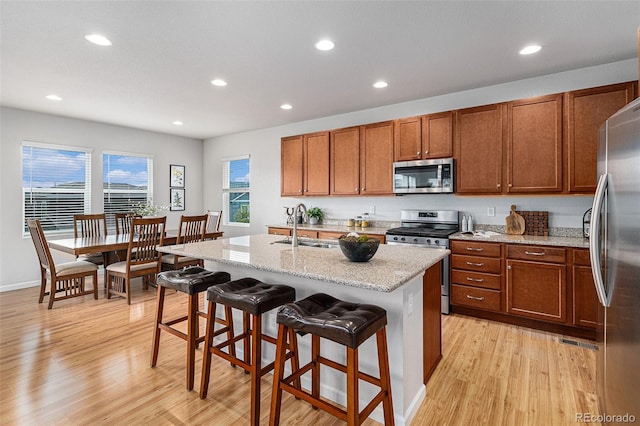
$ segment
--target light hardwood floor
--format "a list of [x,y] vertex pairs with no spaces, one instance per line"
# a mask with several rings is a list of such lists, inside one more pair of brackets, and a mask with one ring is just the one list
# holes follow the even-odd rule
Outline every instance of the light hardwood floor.
[[[67,425],[122,424],[187,425],[196,424],[223,425],[248,424],[250,376],[213,356],[213,372],[208,399],[200,400],[197,393],[200,377],[201,350],[197,350],[196,387],[191,393],[185,390],[185,342],[163,332],[157,368],[149,368],[149,362],[155,298],[153,289],[145,293],[134,283],[131,307],[122,299],[107,300],[101,290],[98,302],[89,297],[56,302],[52,310],[37,302],[37,288],[0,293],[0,425],[61,424]],[[426,397],[412,425],[575,425],[575,412],[596,413],[595,384],[595,351],[559,343],[560,336],[456,315],[443,317],[443,360],[429,383]],[[283,425],[338,425],[342,423],[331,416],[285,394],[283,401]],[[167,295],[165,311],[170,315],[186,313],[186,296],[176,293]],[[262,379],[262,424],[268,424],[271,374]],[[366,425],[378,424],[368,419]]]

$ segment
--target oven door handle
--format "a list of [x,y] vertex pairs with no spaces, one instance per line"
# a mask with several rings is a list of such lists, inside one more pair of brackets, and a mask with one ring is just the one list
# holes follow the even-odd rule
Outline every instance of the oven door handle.
[[399,245],[413,247],[423,248],[440,249],[448,249],[444,246],[432,245],[414,244],[410,244],[397,242],[386,242],[387,245]]

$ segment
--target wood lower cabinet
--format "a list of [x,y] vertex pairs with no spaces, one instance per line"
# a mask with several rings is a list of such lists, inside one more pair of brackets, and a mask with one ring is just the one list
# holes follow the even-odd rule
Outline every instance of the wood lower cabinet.
[[556,193],[563,191],[562,124],[563,115],[562,94],[558,94],[507,103],[506,172],[507,183],[506,188],[507,193]]
[[501,245],[497,243],[462,241],[452,240],[451,245],[451,304],[492,311],[500,311],[502,294],[501,265]]
[[[507,313],[552,322],[567,323],[567,286],[565,258],[565,249],[534,246],[507,245],[506,271]],[[530,258],[536,260],[517,260]]]
[[589,250],[574,250],[573,255],[573,265],[572,269],[573,279],[573,297],[574,315],[573,324],[577,326],[592,328],[596,328],[598,321],[598,312],[601,308],[595,288],[593,277],[590,265]]
[[489,194],[502,192],[503,137],[503,129],[505,118],[504,104],[496,104],[456,111],[456,133],[454,150],[456,181],[456,192],[460,194]]
[[607,118],[634,99],[635,82],[623,83],[569,92],[565,94],[566,122],[566,128],[565,133],[567,156],[566,190],[570,192],[587,193],[594,193],[597,181],[596,165],[599,135],[598,131]]
[[291,236],[293,231],[289,228],[285,228],[269,227],[268,230],[268,234],[277,235],[287,236]]

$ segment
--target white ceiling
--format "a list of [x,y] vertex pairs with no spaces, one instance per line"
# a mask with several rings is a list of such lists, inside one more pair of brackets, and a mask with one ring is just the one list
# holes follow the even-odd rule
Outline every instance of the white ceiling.
[[[0,1],[1,44],[1,105],[203,139],[228,134],[350,112],[505,82],[637,57],[637,29],[640,22],[640,1],[499,1],[358,2],[350,1],[276,2],[158,1]],[[113,41],[112,47],[98,47],[83,39],[86,33],[101,33]],[[541,53],[526,57],[517,54],[520,47],[533,42],[543,45]],[[314,42],[327,36],[337,44],[333,51],[323,52],[314,49]],[[221,89],[210,84],[213,78],[224,78],[229,85]],[[379,90],[371,86],[378,79],[388,80],[389,87]],[[51,92],[64,98],[60,103],[44,99]],[[284,102],[295,106],[288,112],[278,108]],[[173,120],[183,120],[184,126],[172,125]]]

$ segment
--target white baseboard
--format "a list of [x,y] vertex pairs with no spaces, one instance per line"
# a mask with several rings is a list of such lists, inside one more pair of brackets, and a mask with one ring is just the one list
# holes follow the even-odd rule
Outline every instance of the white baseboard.
[[38,287],[40,284],[40,280],[35,280],[37,281],[30,281],[21,283],[13,284],[9,284],[0,286],[0,292],[11,291],[16,290],[33,287]]

